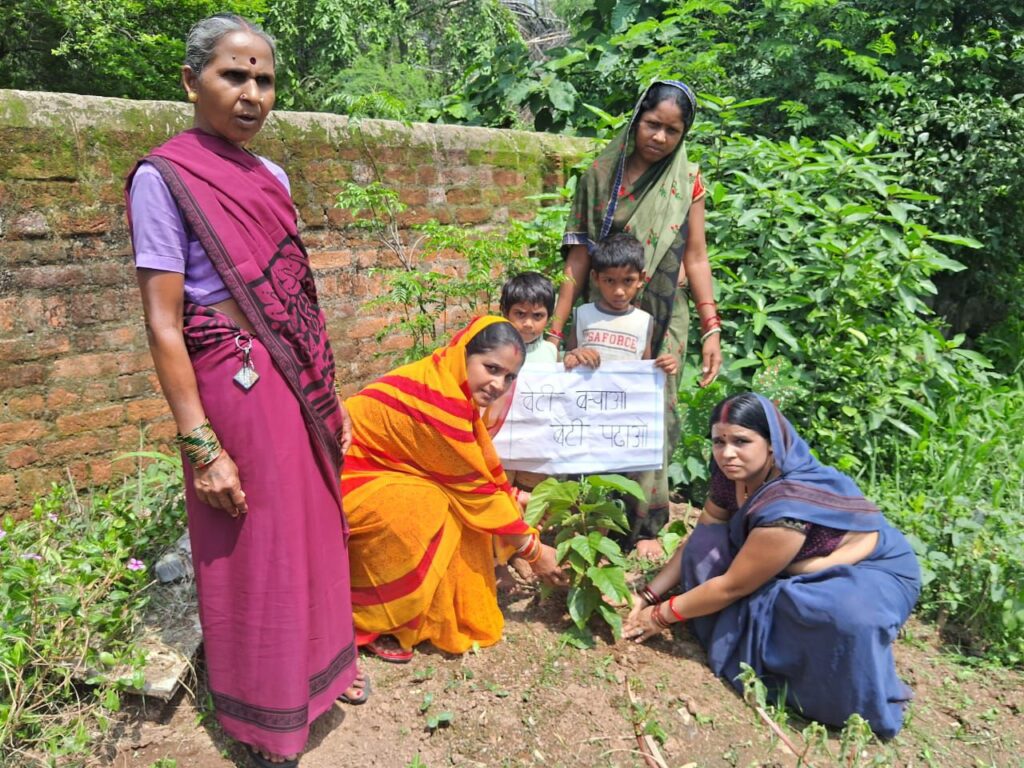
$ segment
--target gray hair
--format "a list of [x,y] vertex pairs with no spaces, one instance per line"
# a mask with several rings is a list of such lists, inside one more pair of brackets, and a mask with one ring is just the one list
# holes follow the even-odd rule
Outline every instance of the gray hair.
[[216,46],[225,35],[238,31],[248,32],[264,40],[270,48],[273,60],[276,66],[276,44],[273,38],[258,25],[238,15],[226,13],[220,13],[204,19],[193,25],[186,39],[186,51],[184,63],[198,76],[212,59]]

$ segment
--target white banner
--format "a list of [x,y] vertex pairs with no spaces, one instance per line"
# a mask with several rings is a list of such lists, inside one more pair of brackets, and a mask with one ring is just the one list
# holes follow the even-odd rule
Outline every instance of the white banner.
[[513,402],[504,424],[493,441],[505,468],[537,472],[549,475],[636,471],[661,468],[663,458],[665,374],[650,361],[604,362],[597,370],[581,366],[568,373],[561,363],[536,363],[524,365],[518,376]]

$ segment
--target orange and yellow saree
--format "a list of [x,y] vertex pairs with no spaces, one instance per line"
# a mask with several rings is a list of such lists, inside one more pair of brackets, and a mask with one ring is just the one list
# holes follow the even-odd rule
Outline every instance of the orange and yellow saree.
[[384,633],[394,635],[406,650],[425,640],[450,653],[463,653],[473,645],[488,646],[500,639],[504,621],[497,604],[494,574],[494,536],[532,533],[523,520],[485,424],[468,388],[465,346],[479,331],[503,318],[478,317],[446,346],[420,361],[398,368],[364,388],[346,402],[353,424],[353,442],[343,466],[342,489],[350,531],[349,546],[355,626],[365,643]]

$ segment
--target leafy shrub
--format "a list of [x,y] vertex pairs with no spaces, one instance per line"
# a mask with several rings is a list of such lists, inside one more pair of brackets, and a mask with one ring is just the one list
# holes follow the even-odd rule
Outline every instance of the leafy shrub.
[[643,500],[643,491],[637,483],[621,475],[590,475],[579,480],[560,481],[553,477],[542,481],[533,491],[524,516],[529,525],[538,525],[542,520],[545,530],[555,530],[554,544],[558,562],[565,566],[570,585],[567,597],[567,609],[575,625],[564,638],[575,646],[586,647],[593,643],[589,623],[596,615],[610,626],[616,639],[621,638],[622,618],[604,598],[619,602],[631,600],[631,593],[626,583],[626,560],[618,544],[607,536],[608,532],[627,533],[629,527],[623,502],[612,494],[630,495]]
[[934,420],[936,406],[948,393],[989,381],[985,357],[962,348],[963,335],[947,340],[925,301],[934,293],[933,274],[962,268],[938,249],[944,244],[977,245],[971,239],[934,232],[916,220],[921,204],[932,198],[900,185],[889,154],[878,152],[878,135],[870,133],[859,138],[776,142],[760,137],[735,136],[718,139],[701,157],[710,177],[707,223],[712,242],[709,248],[725,326],[726,377],[734,387],[751,387],[751,375],[784,356],[792,365],[783,375],[790,403],[785,412],[828,462],[848,471],[861,467],[868,434],[878,438],[917,433],[916,423]]
[[[119,710],[121,689],[141,686],[142,654],[131,645],[135,628],[149,600],[148,566],[181,532],[183,525],[183,498],[180,460],[160,454],[144,454],[153,461],[132,481],[113,491],[96,493],[82,501],[71,487],[54,485],[49,494],[36,502],[30,517],[21,521],[4,518],[0,530],[0,753],[26,758],[46,754],[51,760],[87,753],[96,736],[109,722],[106,712]],[[124,665],[134,672],[122,679],[109,679],[106,673]],[[76,683],[83,679],[94,687],[84,692]]]
[[925,425],[919,437],[901,442],[892,466],[880,466],[872,475],[873,493],[890,519],[910,537],[922,565],[923,591],[919,609],[954,629],[969,650],[1017,664],[1024,662],[1024,478],[1024,448],[1017,438],[1024,430],[1024,379],[1019,375],[1008,383],[986,390],[976,389],[945,403],[934,422]]

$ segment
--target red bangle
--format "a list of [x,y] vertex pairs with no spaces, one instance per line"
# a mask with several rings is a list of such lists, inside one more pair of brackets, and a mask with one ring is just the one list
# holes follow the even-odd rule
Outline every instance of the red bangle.
[[696,303],[696,307],[698,311],[701,306],[708,306],[717,307],[716,302],[714,301],[704,301]]
[[670,611],[679,623],[684,623],[687,621],[686,617],[681,614],[674,609],[673,600],[675,598],[671,598],[667,601]]
[[534,547],[527,553],[520,555],[527,563],[531,565],[537,562],[540,558],[543,552],[543,548],[538,538],[533,538]]
[[721,318],[716,314],[701,320],[701,329],[703,333],[714,328],[721,328]]
[[663,629],[668,629],[672,625],[661,615],[660,608],[663,603],[656,603],[652,609],[652,619],[656,625]]
[[564,339],[564,335],[562,332],[552,329],[548,329],[545,333],[556,338],[560,339]]

